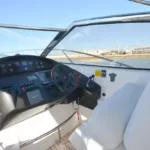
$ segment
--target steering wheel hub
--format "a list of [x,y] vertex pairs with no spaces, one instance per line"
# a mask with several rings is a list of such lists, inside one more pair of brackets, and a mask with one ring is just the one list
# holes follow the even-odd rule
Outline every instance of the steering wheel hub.
[[60,64],[56,64],[58,65],[54,66],[51,72],[51,77],[56,86],[62,91],[68,93],[73,91],[77,86],[77,76],[74,75],[72,69],[71,69],[68,67]]

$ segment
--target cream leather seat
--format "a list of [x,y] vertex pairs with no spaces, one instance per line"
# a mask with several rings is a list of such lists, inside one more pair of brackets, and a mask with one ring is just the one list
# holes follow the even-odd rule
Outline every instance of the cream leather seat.
[[150,81],[146,86],[135,108],[131,118],[126,129],[124,136],[124,143],[127,149],[128,150],[150,150]]
[[[97,105],[97,106],[94,110],[90,119],[85,123],[84,123],[78,128],[75,131],[70,137],[69,139],[70,141],[74,146],[77,150],[126,150],[126,146],[130,148],[131,143],[126,140],[122,140],[124,139],[124,134],[128,123],[131,117],[135,107],[142,94],[145,87],[146,86],[134,83],[128,83],[125,85],[112,96],[106,100]],[[125,138],[129,136],[130,128],[130,126],[125,135]],[[130,123],[131,128],[135,127],[136,125],[132,123]],[[137,149],[128,148],[127,150],[137,150]],[[140,150],[146,150],[144,149],[138,149]],[[125,145],[125,146],[124,146],[124,142],[125,141]]]

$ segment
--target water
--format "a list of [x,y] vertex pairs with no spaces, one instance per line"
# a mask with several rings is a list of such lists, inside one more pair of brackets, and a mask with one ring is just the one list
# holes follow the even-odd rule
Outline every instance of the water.
[[119,59],[118,61],[131,66],[137,68],[149,68],[150,70],[150,58],[129,58],[125,59]]
[[[150,69],[150,58],[127,58],[125,59],[114,59],[114,61],[117,61],[133,67],[138,68],[144,68],[148,69],[146,68]],[[108,61],[101,61],[101,59],[98,63],[98,61],[94,62],[95,61],[90,62],[86,61],[74,61],[72,62],[83,64],[89,64],[96,65],[111,66],[118,66],[117,64],[115,65],[115,63],[112,63]],[[67,61],[62,61],[65,62],[69,62]]]

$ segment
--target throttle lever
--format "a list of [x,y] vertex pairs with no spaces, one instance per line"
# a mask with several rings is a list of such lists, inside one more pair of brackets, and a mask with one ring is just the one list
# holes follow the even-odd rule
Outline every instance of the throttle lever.
[[86,82],[86,87],[89,88],[90,87],[89,84],[92,79],[94,80],[94,77],[96,76],[92,75],[88,78],[87,84]]

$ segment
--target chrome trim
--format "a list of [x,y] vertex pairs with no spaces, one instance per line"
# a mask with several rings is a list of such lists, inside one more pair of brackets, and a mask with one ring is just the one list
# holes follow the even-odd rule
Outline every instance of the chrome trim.
[[150,6],[150,1],[144,0],[128,0],[130,1],[138,3],[145,5],[146,5]]
[[149,13],[139,14],[135,14],[124,16],[125,15],[121,16],[120,15],[111,17],[111,16],[109,17],[108,15],[107,17],[95,18],[87,19],[73,22],[73,25],[72,23],[70,27],[69,25],[69,29],[73,27],[74,26],[81,26],[95,24],[109,23],[118,22],[123,22],[136,21],[140,21],[145,20],[146,17],[146,20],[150,21],[150,11]]
[[83,26],[97,24],[107,24],[124,23],[141,22],[150,22],[150,12],[143,12],[139,13],[133,13],[120,15],[116,15],[101,17],[93,18],[89,19],[79,20],[74,22],[68,27],[66,32],[65,32],[59,36],[59,34],[57,35],[45,49],[42,53],[41,55],[42,57],[46,57],[53,49],[66,35],[70,33],[72,29],[79,26]]
[[51,130],[43,134],[38,137],[28,141],[24,142],[20,144],[20,148],[24,147],[37,141],[38,140],[43,138],[56,131],[57,130],[59,130],[59,128],[68,122],[76,113],[75,111],[71,116],[59,125]]
[[0,28],[8,28],[15,29],[30,30],[45,31],[61,32],[63,32],[68,31],[66,29],[60,28],[52,28],[48,27],[50,28],[46,27],[40,27],[26,26],[16,25],[4,24],[0,24]]

